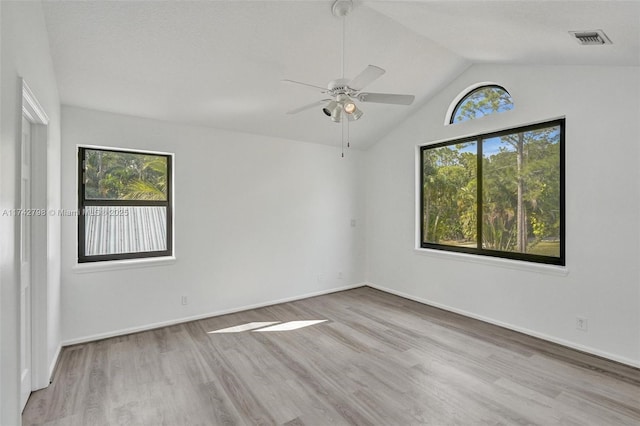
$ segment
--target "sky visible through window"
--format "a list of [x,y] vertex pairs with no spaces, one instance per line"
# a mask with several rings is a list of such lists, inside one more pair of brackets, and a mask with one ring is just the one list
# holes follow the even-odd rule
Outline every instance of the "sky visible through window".
[[561,144],[564,121],[557,121],[478,136],[473,139],[448,142],[422,148],[422,235],[423,247],[452,247],[472,249],[476,252],[509,253],[512,258],[560,264],[564,261],[562,253],[562,165]]
[[511,96],[504,88],[496,85],[489,85],[480,87],[473,90],[462,99],[453,111],[450,123],[452,124],[478,118],[490,114],[512,110],[514,106]]

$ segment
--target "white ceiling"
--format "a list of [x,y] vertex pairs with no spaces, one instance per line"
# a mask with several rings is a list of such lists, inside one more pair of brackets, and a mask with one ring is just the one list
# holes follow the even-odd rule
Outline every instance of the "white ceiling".
[[[341,21],[330,13],[333,1],[128,1],[44,2],[45,16],[60,93],[63,104],[190,124],[207,126],[317,143],[339,144],[341,128],[322,113],[320,107],[290,116],[284,112],[323,98],[314,89],[283,83],[282,78],[323,86],[341,74]],[[353,146],[369,147],[470,65],[477,62],[640,66],[640,1],[447,1],[357,1],[346,22],[345,77],[353,77],[370,63],[382,67],[388,72],[368,87],[366,91],[415,94],[417,99],[411,107],[368,103],[359,105],[366,115],[349,127]],[[603,29],[614,45],[590,47],[579,46],[567,31]]]

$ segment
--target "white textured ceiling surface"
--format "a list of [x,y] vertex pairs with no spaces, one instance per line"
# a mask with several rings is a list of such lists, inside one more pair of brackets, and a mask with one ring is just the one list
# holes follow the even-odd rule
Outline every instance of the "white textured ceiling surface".
[[[64,104],[149,118],[241,131],[288,139],[328,144],[339,144],[341,128],[322,113],[320,107],[289,116],[284,112],[325,97],[314,89],[283,83],[285,78],[322,86],[341,76],[341,19],[331,15],[332,1],[117,1],[89,1],[85,2],[43,2],[43,6],[61,98]],[[417,98],[412,107],[363,103],[359,105],[366,115],[349,126],[353,146],[364,148],[371,145],[474,62],[611,65],[640,65],[640,2],[598,1],[358,1],[346,20],[345,77],[353,77],[370,63],[386,69],[387,73],[367,87],[365,91],[414,94]],[[568,34],[569,30],[604,29],[614,45],[591,48],[580,46]]]

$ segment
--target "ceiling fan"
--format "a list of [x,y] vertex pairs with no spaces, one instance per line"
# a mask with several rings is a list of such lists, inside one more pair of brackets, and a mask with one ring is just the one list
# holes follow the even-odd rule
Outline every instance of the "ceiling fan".
[[[287,114],[295,114],[322,105],[322,112],[334,122],[339,123],[346,117],[347,121],[355,121],[362,117],[364,113],[359,109],[354,100],[364,102],[403,105],[410,105],[415,99],[414,95],[363,92],[364,88],[384,74],[386,70],[374,65],[369,65],[353,79],[344,79],[344,51],[345,19],[342,19],[342,78],[336,79],[329,82],[326,88],[315,85],[287,79],[282,81],[297,84],[319,89],[321,93],[327,95],[326,98],[300,107],[287,112]],[[332,11],[335,16],[344,18],[353,8],[352,0],[336,0],[332,7]]]

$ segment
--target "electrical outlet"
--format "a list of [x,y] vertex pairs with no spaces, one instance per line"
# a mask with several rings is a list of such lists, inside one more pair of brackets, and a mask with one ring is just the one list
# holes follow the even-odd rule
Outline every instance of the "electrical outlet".
[[351,227],[356,227],[356,219],[351,219],[350,224]]
[[188,300],[187,296],[182,296],[181,299],[181,303],[182,305],[186,305],[188,304]]
[[576,329],[582,331],[587,331],[588,329],[588,322],[587,318],[583,317],[576,317]]
[[325,277],[324,274],[320,273],[319,273],[317,277],[317,281],[320,283],[323,283],[325,281]]
[[341,271],[337,273],[337,279],[342,280],[343,278],[343,274]]

